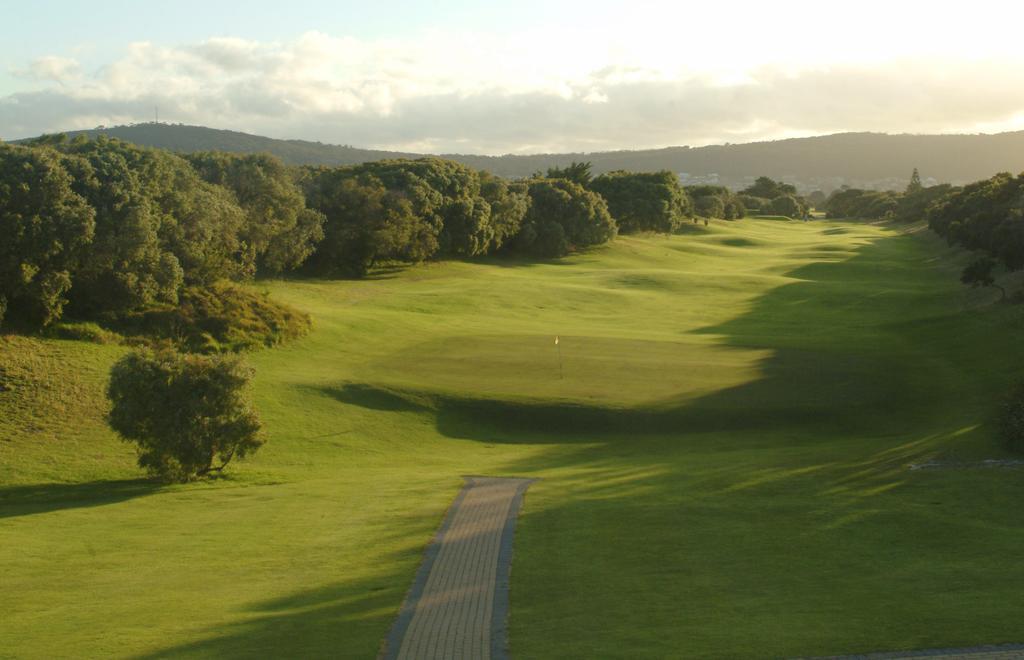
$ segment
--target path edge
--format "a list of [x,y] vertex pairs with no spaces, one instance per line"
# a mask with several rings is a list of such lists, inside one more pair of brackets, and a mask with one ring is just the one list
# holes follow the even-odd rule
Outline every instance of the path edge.
[[538,479],[532,478],[528,479],[524,478],[517,487],[516,492],[510,503],[500,541],[494,598],[492,606],[491,632],[490,639],[491,660],[509,660],[508,632],[508,624],[510,605],[510,581],[515,528],[526,490]]
[[492,660],[508,660],[507,624],[509,611],[509,590],[515,526],[526,490],[537,478],[475,476],[463,474],[464,484],[447,509],[440,527],[430,540],[424,551],[424,557],[418,569],[412,585],[404,598],[402,605],[377,657],[381,660],[397,660],[401,646],[442,546],[444,538],[454,520],[457,511],[468,493],[477,484],[477,478],[519,479],[515,493],[509,503],[500,539],[491,620],[490,648]]
[[442,546],[443,539],[454,519],[454,514],[475,482],[472,477],[463,477],[464,483],[457,495],[448,506],[439,529],[431,538],[424,551],[424,555],[413,582],[404,599],[398,615],[384,641],[384,645],[378,656],[379,660],[397,660],[401,645],[421,597],[434,564]]

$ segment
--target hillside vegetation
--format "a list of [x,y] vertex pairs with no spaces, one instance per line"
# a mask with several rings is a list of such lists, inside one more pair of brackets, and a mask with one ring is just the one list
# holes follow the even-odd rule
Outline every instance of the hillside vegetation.
[[[502,176],[525,177],[550,167],[564,167],[575,161],[590,161],[598,174],[621,169],[646,172],[667,169],[675,172],[716,173],[725,180],[736,181],[759,175],[781,178],[816,179],[832,177],[850,180],[904,179],[912,168],[919,167],[941,182],[963,183],[986,177],[997,171],[1024,171],[1024,131],[989,135],[891,135],[872,133],[850,133],[744,144],[731,144],[691,148],[683,146],[647,150],[583,153],[487,156],[449,153],[443,157]],[[93,137],[102,134],[143,145],[185,152],[216,150],[243,153],[269,152],[294,165],[349,165],[367,161],[418,156],[414,154],[370,150],[298,140],[281,140],[203,127],[152,123],[72,132]]]
[[[511,590],[510,643],[516,657],[782,657],[1019,641],[1018,595],[1024,586],[1024,566],[1013,560],[1024,539],[1018,510],[1024,491],[1019,469],[975,467],[979,460],[1004,457],[992,430],[993,403],[1014,378],[1021,362],[1019,307],[993,304],[994,292],[966,289],[956,280],[965,259],[918,225],[902,230],[868,224],[750,220],[688,227],[683,235],[625,237],[560,260],[487,259],[374,270],[363,281],[262,281],[272,297],[313,317],[313,332],[284,346],[252,354],[256,400],[268,443],[243,469],[213,482],[163,487],[140,479],[132,448],[114,437],[103,422],[106,369],[126,350],[122,346],[8,335],[0,338],[0,570],[3,582],[2,651],[18,657],[101,656],[134,657],[374,656],[408,588],[423,552],[466,473],[534,477],[517,530]],[[562,369],[552,339],[561,337]],[[911,470],[932,460],[942,467]]]

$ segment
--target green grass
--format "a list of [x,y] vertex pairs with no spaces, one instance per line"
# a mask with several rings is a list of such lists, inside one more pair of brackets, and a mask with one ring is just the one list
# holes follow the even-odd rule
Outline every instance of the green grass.
[[[438,264],[381,273],[365,282],[262,282],[273,298],[313,315],[314,331],[304,339],[250,355],[258,370],[253,392],[270,440],[258,455],[220,481],[162,488],[139,479],[131,450],[102,424],[104,371],[124,347],[14,336],[0,340],[0,415],[0,562],[3,598],[0,653],[18,657],[93,656],[147,657],[374,657],[432,535],[466,474],[535,476],[517,529],[509,637],[515,657],[774,657],[1021,641],[1019,595],[1024,585],[1021,471],[1008,469],[907,470],[907,464],[932,459],[967,461],[1002,457],[990,424],[993,404],[1021,366],[1021,307],[990,304],[997,294],[968,291],[956,281],[961,258],[927,233],[850,223],[742,220],[671,237],[621,238],[608,247],[547,264],[494,261]],[[560,336],[564,378],[560,378],[554,335]]]

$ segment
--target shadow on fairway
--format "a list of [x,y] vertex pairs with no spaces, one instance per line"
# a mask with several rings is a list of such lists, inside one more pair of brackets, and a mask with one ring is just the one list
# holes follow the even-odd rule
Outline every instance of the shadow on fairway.
[[37,484],[0,487],[0,518],[16,517],[69,509],[84,508],[107,505],[153,494],[161,490],[164,485],[154,481],[142,479],[128,480],[100,481],[72,484]]
[[395,588],[403,581],[393,576],[384,576],[376,580],[344,581],[274,599],[255,603],[245,609],[243,620],[201,631],[207,638],[134,657],[150,659],[180,657],[250,658],[269,657],[334,658],[346,656],[348,648],[342,631],[358,627],[366,627],[375,631],[387,629],[394,614],[391,610],[403,597],[406,586]]

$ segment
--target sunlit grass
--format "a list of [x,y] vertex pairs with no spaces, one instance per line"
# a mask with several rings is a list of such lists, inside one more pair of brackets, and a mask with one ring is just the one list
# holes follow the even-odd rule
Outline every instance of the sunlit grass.
[[258,373],[253,391],[270,439],[258,455],[218,482],[163,488],[138,480],[131,450],[102,424],[104,372],[123,347],[13,337],[0,340],[0,369],[15,386],[0,398],[0,564],[4,602],[0,631],[3,651],[18,656],[374,656],[399,606],[426,545],[466,474],[534,476],[517,532],[512,588],[511,643],[517,657],[770,657],[1017,641],[1020,613],[1012,606],[1024,584],[1024,568],[1012,560],[1024,537],[1018,510],[1024,483],[1015,470],[907,470],[907,464],[938,456],[965,460],[1001,456],[989,424],[993,399],[1011,381],[1020,362],[1018,307],[988,305],[987,293],[968,293],[957,281],[958,258],[927,234],[856,224],[747,220],[669,237],[622,237],[610,246],[551,263],[486,261],[424,265],[354,282],[288,281],[260,283],[274,298],[313,315],[314,331],[300,341],[250,355]]

